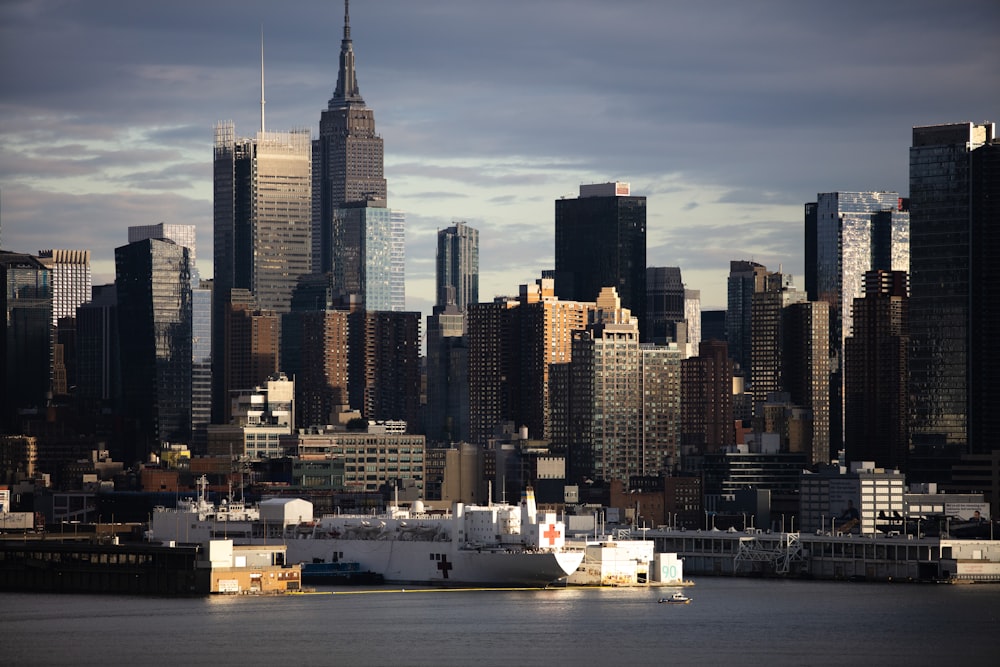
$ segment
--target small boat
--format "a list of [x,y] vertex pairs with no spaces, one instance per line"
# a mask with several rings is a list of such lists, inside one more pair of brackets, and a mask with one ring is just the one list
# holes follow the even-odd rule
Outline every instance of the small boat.
[[657,601],[662,604],[689,604],[692,599],[682,593],[676,591],[671,597],[667,598],[661,598]]

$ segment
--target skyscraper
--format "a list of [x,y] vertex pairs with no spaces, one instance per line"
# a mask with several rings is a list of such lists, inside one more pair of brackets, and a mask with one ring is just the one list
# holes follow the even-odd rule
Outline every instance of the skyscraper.
[[230,423],[232,416],[231,397],[234,391],[248,390],[263,384],[270,377],[278,372],[280,343],[280,319],[274,312],[260,309],[252,293],[243,289],[233,289],[230,293],[230,302],[225,306],[222,334],[226,342],[222,364],[222,383],[226,403],[224,409],[224,423]]
[[437,239],[436,272],[436,306],[446,306],[449,302],[446,289],[453,289],[453,303],[464,313],[469,303],[478,303],[479,233],[477,229],[470,227],[464,222],[459,221],[450,227],[438,231]]
[[763,291],[766,277],[771,273],[763,265],[750,261],[730,261],[730,273],[728,279],[728,305],[725,314],[725,326],[730,357],[736,362],[748,385],[752,382],[752,374],[751,328],[753,295],[757,292]]
[[911,341],[909,361],[913,446],[930,448],[955,447],[960,453],[979,454],[996,450],[996,433],[1000,426],[1000,411],[991,408],[1000,390],[1000,362],[994,348],[1000,331],[1000,299],[991,267],[1000,248],[1000,233],[997,221],[1000,192],[1000,149],[993,122],[978,124],[967,122],[914,128],[910,159],[910,200],[911,222],[910,259],[910,323]]
[[467,322],[469,357],[470,427],[472,443],[484,445],[501,423],[512,421],[519,427],[526,426],[532,438],[549,438],[549,375],[553,365],[569,363],[572,352],[572,332],[584,329],[595,302],[565,301],[554,296],[552,279],[544,278],[531,285],[521,285],[518,298],[498,297],[489,303],[470,304]]
[[593,302],[604,287],[615,286],[623,307],[629,309],[638,319],[642,341],[648,340],[646,315],[646,197],[631,195],[629,183],[615,182],[593,185],[580,185],[579,198],[561,199],[555,201],[555,295],[561,299],[582,302]]
[[117,297],[115,284],[93,287],[92,299],[77,309],[77,398],[95,408],[115,405],[121,394],[120,359],[118,342]]
[[237,138],[231,121],[216,125],[214,169],[214,213],[213,362],[213,421],[221,423],[226,401],[222,384],[226,341],[222,329],[233,288],[251,290],[259,309],[281,314],[290,311],[291,294],[299,278],[311,272],[311,148],[308,130],[277,132],[260,130],[254,139]]
[[431,315],[427,319],[427,402],[425,414],[425,433],[429,442],[445,443],[467,441],[470,436],[469,393],[469,352],[466,334],[466,315],[469,305],[478,303],[478,255],[479,231],[458,220],[450,227],[438,231],[436,261],[436,304]]
[[567,427],[553,425],[553,430],[569,432],[568,456],[572,481],[581,482],[586,478],[623,481],[627,486],[631,478],[661,475],[673,469],[677,463],[680,410],[680,357],[676,345],[662,346],[640,344],[638,323],[628,310],[622,307],[613,287],[607,287],[600,292],[586,330],[572,332],[572,358],[569,363],[569,411],[562,417],[568,421]]
[[820,192],[815,203],[805,204],[805,220],[807,245],[814,238],[815,248],[805,248],[815,265],[806,267],[806,276],[816,282],[805,286],[810,300],[821,300],[830,304],[831,410],[831,436],[837,449],[842,444],[843,422],[843,342],[853,331],[852,303],[863,295],[864,277],[868,270],[909,270],[909,221],[908,202],[896,192]]
[[166,239],[188,249],[192,295],[192,355],[191,422],[191,445],[196,452],[204,453],[207,446],[207,427],[211,420],[212,391],[211,342],[212,292],[210,283],[202,284],[196,261],[196,225],[161,223],[152,225],[128,226],[128,243],[152,239]]
[[315,270],[323,272],[333,271],[334,243],[334,219],[338,210],[345,204],[374,200],[386,202],[387,192],[383,162],[383,141],[375,132],[374,112],[366,106],[360,93],[355,68],[355,59],[349,19],[349,1],[345,0],[345,14],[336,87],[326,110],[321,113],[318,139],[313,142],[313,187],[314,191],[312,216],[313,238],[318,247],[314,249]]
[[909,342],[907,272],[871,271],[866,273],[865,296],[854,300],[853,308],[854,334],[845,340],[844,372],[845,382],[845,452],[849,461],[874,461],[878,467],[903,468],[906,463],[909,443],[907,393],[907,355]]
[[680,267],[647,267],[646,276],[646,310],[648,329],[645,339],[658,344],[664,344],[668,341],[678,342],[678,332],[682,341],[686,342],[685,288],[682,280]]
[[2,377],[2,392],[0,396],[0,428],[19,432],[18,411],[22,409],[37,410],[45,408],[51,387],[53,342],[52,312],[53,296],[50,270],[37,258],[24,254],[0,251],[0,284],[4,290],[0,294],[0,307],[4,316],[4,327],[0,335],[0,369]]
[[[728,356],[727,344],[723,341],[710,340],[701,344],[698,355],[681,361],[681,415],[680,442],[682,459],[691,456],[699,457],[709,453],[722,452],[735,443],[733,403],[733,379],[734,363]],[[696,465],[689,468],[696,471]]]
[[55,249],[39,251],[39,260],[51,271],[51,284],[53,295],[53,325],[58,324],[58,319],[66,317],[76,317],[76,310],[78,306],[89,301],[91,297],[92,279],[89,250],[76,250]]
[[763,279],[763,287],[752,295],[750,336],[751,346],[751,378],[750,389],[756,406],[767,399],[769,393],[782,391],[782,378],[783,360],[786,348],[785,343],[784,311],[790,304],[806,302],[806,294],[792,285],[791,276],[779,273],[769,273]]
[[366,310],[402,312],[405,308],[405,292],[400,286],[404,277],[401,258],[398,248],[405,241],[400,237],[404,227],[394,222],[392,211],[385,207],[384,201],[370,200],[345,204],[334,212],[332,269],[335,292],[343,298],[359,296]]
[[117,306],[122,374],[122,391],[125,415],[135,423],[136,434],[127,451],[119,453],[129,461],[143,460],[164,442],[188,442],[191,432],[192,303],[188,249],[169,240],[145,239],[115,249]]
[[786,306],[783,315],[783,346],[781,380],[782,390],[788,393],[793,403],[810,411],[810,425],[805,452],[810,463],[828,463],[831,454],[830,361],[828,346],[830,331],[829,304],[823,301],[803,301]]

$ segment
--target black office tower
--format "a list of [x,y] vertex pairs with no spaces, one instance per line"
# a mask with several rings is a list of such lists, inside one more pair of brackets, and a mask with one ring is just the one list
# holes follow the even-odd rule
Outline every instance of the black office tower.
[[992,345],[997,339],[1000,302],[991,265],[998,253],[1000,180],[1000,150],[993,123],[964,123],[913,128],[913,142],[910,152],[911,266],[910,289],[910,318],[911,342],[909,362],[912,415],[912,441],[915,449],[951,449],[970,454],[987,453],[998,448],[996,437],[1000,416],[994,406],[1000,385],[1000,365]]
[[614,287],[620,297],[622,307],[630,310],[639,320],[641,340],[647,340],[646,305],[646,197],[631,196],[629,183],[616,182],[580,186],[580,196],[575,199],[559,199],[555,203],[555,295],[565,301],[594,302],[603,287]]

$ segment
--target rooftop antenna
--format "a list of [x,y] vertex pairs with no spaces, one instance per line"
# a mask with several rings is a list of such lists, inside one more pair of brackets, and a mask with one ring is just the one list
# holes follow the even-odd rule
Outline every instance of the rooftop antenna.
[[261,80],[260,81],[261,92],[260,105],[261,107],[260,112],[261,116],[260,123],[260,130],[263,135],[265,128],[265,112],[264,108],[265,104],[264,91],[264,46],[263,27],[261,24],[260,49],[261,54],[260,73]]

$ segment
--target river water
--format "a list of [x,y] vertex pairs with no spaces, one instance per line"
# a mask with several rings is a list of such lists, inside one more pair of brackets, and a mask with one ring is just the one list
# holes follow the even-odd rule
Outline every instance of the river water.
[[1000,586],[780,581],[705,577],[686,590],[693,603],[676,606],[656,603],[674,589],[653,588],[442,591],[316,587],[316,594],[274,597],[220,596],[190,599],[0,593],[0,664],[7,665],[589,665],[941,665],[1000,665]]

